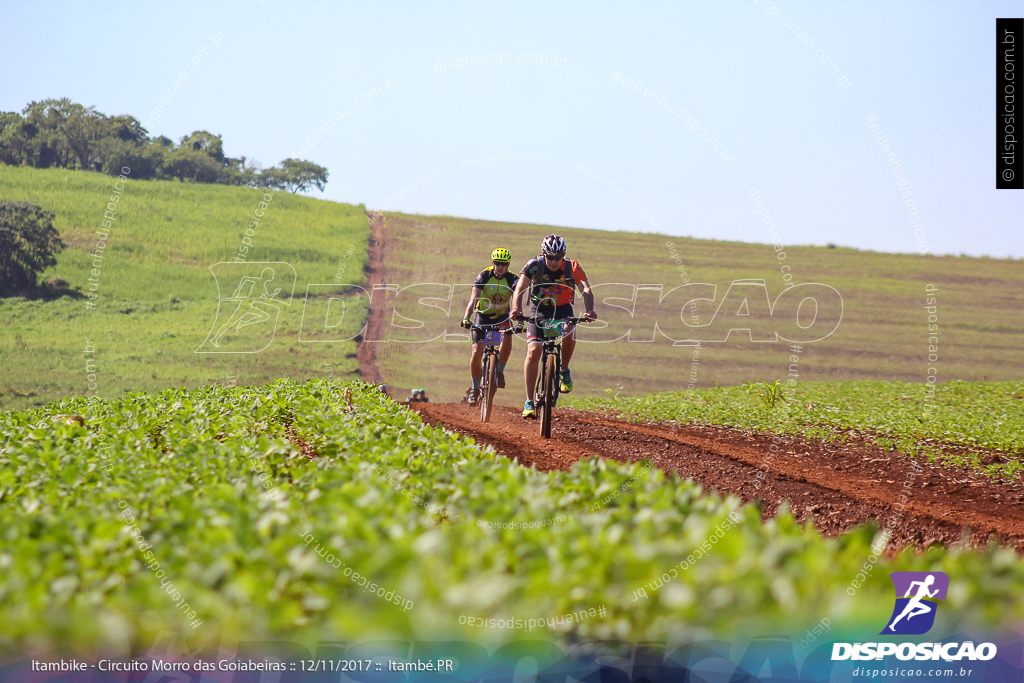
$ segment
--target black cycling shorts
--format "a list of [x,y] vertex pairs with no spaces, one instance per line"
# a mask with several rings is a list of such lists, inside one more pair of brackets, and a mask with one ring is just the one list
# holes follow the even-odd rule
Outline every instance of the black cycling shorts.
[[[563,304],[554,306],[535,306],[531,309],[531,313],[530,317],[539,318],[546,320],[562,320],[573,317],[573,308],[572,304]],[[527,323],[527,342],[541,342],[546,338],[543,330],[534,323]],[[566,333],[571,332],[575,326],[571,326],[566,329]]]
[[[478,312],[475,315],[474,324],[480,326],[498,325],[498,329],[506,329],[511,327],[508,312],[497,316],[486,316]],[[471,329],[472,344],[483,343],[485,332],[475,329]]]

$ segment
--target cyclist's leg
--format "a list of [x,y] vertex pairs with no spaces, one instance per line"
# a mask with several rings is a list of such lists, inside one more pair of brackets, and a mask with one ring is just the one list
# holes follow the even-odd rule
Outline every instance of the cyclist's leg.
[[[561,369],[568,369],[574,350],[576,341],[575,336],[576,327],[573,326],[570,333],[563,338],[561,345]],[[556,312],[556,319],[565,319],[573,316],[572,304],[559,306]]]
[[481,377],[482,371],[482,360],[484,348],[484,344],[482,342],[472,344],[471,359],[470,364],[471,378],[478,381]]
[[[570,393],[573,389],[573,384],[568,366],[575,346],[575,326],[569,325],[562,331],[566,334],[562,338],[560,346],[560,362],[557,368],[559,388],[562,393]],[[573,316],[572,304],[563,304],[556,307],[553,313],[554,320],[565,320]]]
[[[503,334],[503,338],[499,348],[498,356],[495,361],[496,367],[496,373],[495,377],[496,383],[496,388],[503,389],[506,387],[506,383],[504,373],[506,365],[511,353],[512,343],[512,334]],[[511,329],[511,324],[507,319],[501,328],[504,329]]]
[[569,364],[572,357],[575,346],[575,328],[572,333],[563,338],[562,345],[562,369],[568,369]]
[[[474,390],[479,389],[482,372],[482,360],[485,344],[484,345],[485,332],[475,329],[471,331],[471,337],[473,344],[471,359],[471,379]],[[478,312],[474,315],[474,324],[480,326],[492,325],[495,319],[484,316]]]
[[[527,324],[527,351],[524,363],[524,376],[528,401],[532,401],[536,398],[534,394],[536,385],[539,362],[542,355],[542,341],[544,337],[544,332],[539,326],[532,322]],[[553,312],[553,307],[535,306],[531,306],[530,317],[550,319]]]
[[542,343],[538,340],[528,342],[526,357],[524,364],[524,375],[526,386],[527,399],[531,401],[535,399],[534,393],[537,377],[539,363],[542,353]]
[[511,354],[512,346],[512,334],[505,334],[500,347],[498,361],[502,369],[507,362]]

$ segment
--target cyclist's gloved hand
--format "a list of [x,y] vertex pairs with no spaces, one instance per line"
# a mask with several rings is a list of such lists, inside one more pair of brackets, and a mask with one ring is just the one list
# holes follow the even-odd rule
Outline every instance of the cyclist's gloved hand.
[[464,317],[461,323],[461,327],[468,329],[471,327],[472,323],[468,316]]
[[597,315],[595,311],[587,311],[584,316],[586,318],[591,320],[595,320],[597,319]]

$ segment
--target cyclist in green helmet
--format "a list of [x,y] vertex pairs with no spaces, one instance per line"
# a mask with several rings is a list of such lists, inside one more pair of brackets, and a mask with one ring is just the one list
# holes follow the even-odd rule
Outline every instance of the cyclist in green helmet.
[[[512,253],[506,248],[496,248],[491,255],[492,265],[482,271],[475,280],[470,299],[466,308],[462,325],[467,328],[472,324],[480,326],[497,325],[497,329],[506,329],[510,327],[509,316],[510,301],[519,276],[508,271]],[[475,405],[478,399],[482,372],[482,360],[484,348],[483,332],[473,329],[472,334],[472,350],[470,368],[472,385],[468,399],[469,405]],[[496,367],[496,389],[505,388],[504,370],[512,349],[512,335],[506,333],[499,348],[498,363]],[[470,321],[470,315],[475,308],[475,321]]]

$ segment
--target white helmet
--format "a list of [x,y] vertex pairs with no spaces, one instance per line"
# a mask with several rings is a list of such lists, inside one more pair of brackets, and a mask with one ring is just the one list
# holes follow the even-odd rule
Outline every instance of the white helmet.
[[565,240],[561,237],[552,233],[543,239],[542,246],[542,254],[546,256],[562,256],[566,253],[567,247]]

